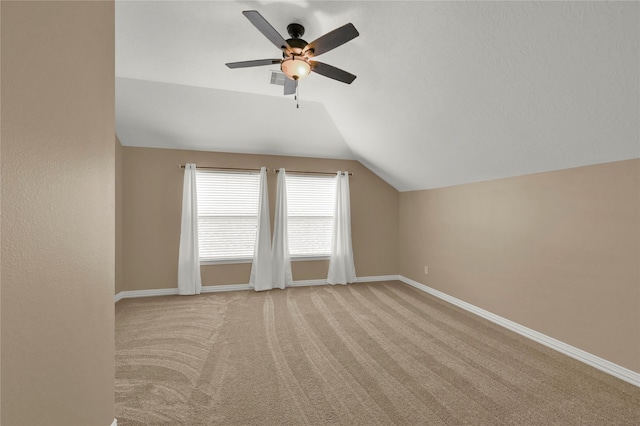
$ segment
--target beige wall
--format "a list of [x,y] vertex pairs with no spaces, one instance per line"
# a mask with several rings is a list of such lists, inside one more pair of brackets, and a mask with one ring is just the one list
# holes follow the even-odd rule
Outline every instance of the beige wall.
[[123,165],[123,148],[117,136],[115,138],[115,284],[114,286],[116,294],[124,290],[123,283],[123,258],[124,254],[123,249]]
[[1,316],[2,320],[1,399],[3,425],[88,425],[107,426],[113,421],[114,389],[114,157],[114,4],[109,2],[3,2],[1,6],[1,149],[2,183]]
[[[124,290],[171,288],[176,287],[183,173],[177,166],[189,162],[207,166],[258,168],[262,166],[295,170],[326,171],[349,170],[356,174],[350,179],[351,195],[353,247],[357,276],[372,276],[397,274],[398,231],[398,192],[356,161],[205,152],[193,151],[124,147],[124,166],[123,170],[124,192]],[[250,264],[202,265],[203,286],[227,284],[245,284],[249,282]],[[292,262],[293,280],[323,279],[327,276],[328,261]],[[271,215],[273,221],[276,190],[276,173],[270,173],[268,177]]]
[[[640,372],[640,160],[632,160],[432,190],[400,193],[400,274],[632,370]],[[424,274],[424,265],[429,265],[429,275]]]

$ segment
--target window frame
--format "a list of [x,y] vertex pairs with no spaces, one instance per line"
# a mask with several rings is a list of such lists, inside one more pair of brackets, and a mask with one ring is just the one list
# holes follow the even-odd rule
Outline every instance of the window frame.
[[[329,260],[331,256],[331,250],[333,230],[333,223],[335,212],[335,195],[336,187],[335,176],[329,175],[315,175],[293,174],[286,174],[287,202],[287,215],[289,250],[290,259],[292,262],[303,261],[325,260]],[[292,217],[301,217],[300,215],[291,215],[291,199],[290,186],[291,179],[306,180],[325,180],[328,184],[330,181],[332,188],[328,197],[331,201],[331,205],[330,209],[331,215],[319,215],[318,218],[323,216],[331,219],[331,228],[329,232],[328,250],[325,254],[315,253],[294,255],[291,250],[291,234],[290,230],[291,220]]]
[[255,216],[251,215],[236,215],[230,214],[229,217],[255,217],[255,228],[257,229],[258,210],[259,198],[260,173],[251,171],[237,171],[214,170],[196,170],[196,189],[198,192],[198,210],[197,214],[198,218],[199,256],[199,263],[202,265],[238,264],[252,263],[255,246],[255,234],[251,241],[251,248],[249,253],[240,257],[212,258],[213,257],[202,258],[201,241],[201,222],[199,218],[209,216],[216,216],[201,214],[201,193],[202,179],[197,178],[207,175],[232,176],[234,180],[240,175],[249,176],[255,180],[253,189],[255,193]]

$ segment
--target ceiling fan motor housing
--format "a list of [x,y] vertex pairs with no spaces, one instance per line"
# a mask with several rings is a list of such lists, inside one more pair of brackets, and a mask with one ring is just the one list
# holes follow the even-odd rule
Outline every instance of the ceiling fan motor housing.
[[[294,38],[286,40],[289,45],[294,53],[296,54],[300,54],[304,51],[303,50],[308,44],[305,40],[298,38]],[[286,51],[284,55],[286,56]]]

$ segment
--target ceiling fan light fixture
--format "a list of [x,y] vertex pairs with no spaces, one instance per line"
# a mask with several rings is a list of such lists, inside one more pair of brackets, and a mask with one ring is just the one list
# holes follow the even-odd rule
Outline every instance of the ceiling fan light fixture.
[[311,70],[311,66],[307,61],[295,56],[293,56],[283,60],[281,67],[282,72],[289,78],[293,80],[299,80],[304,78],[309,74]]

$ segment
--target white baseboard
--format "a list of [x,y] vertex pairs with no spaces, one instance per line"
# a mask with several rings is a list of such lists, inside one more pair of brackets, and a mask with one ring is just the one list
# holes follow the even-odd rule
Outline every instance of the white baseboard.
[[[115,302],[127,298],[150,297],[157,296],[178,295],[178,288],[168,288],[166,289],[158,289],[123,291],[115,295]],[[232,285],[203,286],[201,293],[209,293],[235,291],[250,290],[253,288],[248,284],[234,284]],[[378,276],[360,277],[356,278],[356,282],[372,282],[396,280],[399,279],[397,275],[388,275],[386,276]],[[305,280],[293,281],[291,287],[298,287],[320,285],[328,285],[327,279],[316,279],[314,280]]]
[[129,298],[150,297],[155,296],[178,295],[178,288],[168,288],[166,289],[157,289],[141,290],[123,291],[119,293],[114,297],[116,301],[123,299]]
[[383,276],[379,276],[357,277],[356,279],[356,283],[369,282],[393,281],[399,280],[399,276],[397,275],[387,275]]
[[317,279],[313,280],[303,280],[293,281],[290,287],[300,287],[309,286],[324,285],[328,285],[328,283],[326,279]]
[[397,275],[396,279],[454,305],[517,333],[541,344],[580,361],[602,371],[636,386],[640,387],[640,374],[565,343],[514,322],[439,291],[420,283],[400,275]]
[[[369,282],[392,281],[399,280],[398,275],[387,275],[385,276],[373,276],[357,277],[355,281],[356,283]],[[294,281],[291,286],[292,287],[312,286],[319,285],[329,285],[327,279],[317,279],[315,280],[304,280]]]
[[201,293],[209,293],[222,292],[235,291],[250,290],[253,288],[248,284],[235,284],[231,285],[207,286],[203,286]]
[[[155,289],[143,290],[123,291],[115,295],[115,302],[119,301],[119,300],[128,298],[151,297],[155,296],[178,295],[178,288],[168,288],[166,289]],[[201,293],[206,293],[223,292],[245,290],[250,290],[251,288],[249,284],[235,284],[231,285],[209,286],[202,286]]]

